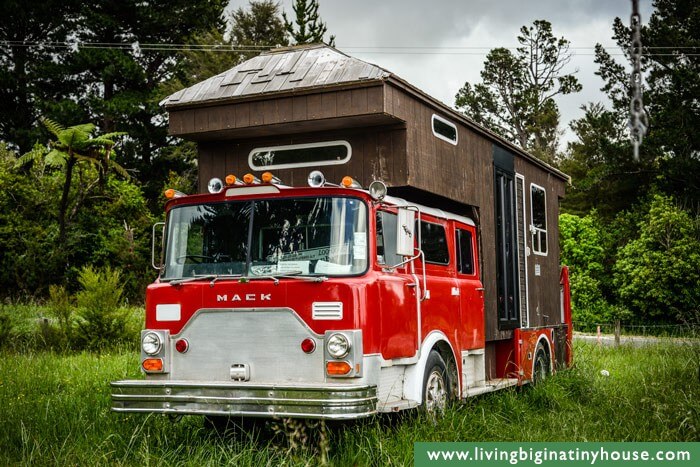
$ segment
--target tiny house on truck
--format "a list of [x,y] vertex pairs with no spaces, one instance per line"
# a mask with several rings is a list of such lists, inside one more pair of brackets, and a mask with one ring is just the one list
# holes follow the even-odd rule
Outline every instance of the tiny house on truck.
[[567,271],[559,268],[558,207],[568,177],[389,72],[322,45],[274,49],[212,78],[171,95],[164,102],[170,118],[170,134],[198,142],[200,194],[186,195],[170,190],[159,277],[147,290],[141,361],[145,379],[112,382],[113,411],[123,412],[349,419],[420,406],[438,411],[449,398],[458,400],[502,388],[529,383],[571,363],[571,324]]

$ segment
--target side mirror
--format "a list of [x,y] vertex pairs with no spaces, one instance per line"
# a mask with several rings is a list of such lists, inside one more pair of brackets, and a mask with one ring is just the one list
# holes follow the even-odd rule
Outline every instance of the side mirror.
[[397,255],[406,256],[415,256],[415,210],[402,207],[398,209],[397,228],[396,251]]
[[[159,271],[163,270],[162,257],[162,248],[165,230],[164,231],[165,223],[163,222],[158,222],[153,225],[152,230],[152,242],[151,261],[153,268]],[[160,252],[158,262],[156,263],[155,257],[156,243],[156,239],[157,229],[160,225],[160,246],[159,250]]]

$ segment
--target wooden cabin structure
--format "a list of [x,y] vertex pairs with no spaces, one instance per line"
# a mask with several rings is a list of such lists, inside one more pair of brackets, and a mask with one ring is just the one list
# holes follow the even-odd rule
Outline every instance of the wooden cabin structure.
[[172,95],[163,101],[169,115],[170,135],[198,142],[200,191],[205,191],[209,178],[267,170],[249,164],[253,149],[333,141],[349,142],[351,157],[317,164],[313,167],[272,169],[287,185],[304,186],[310,169],[321,169],[329,181],[338,181],[348,174],[366,186],[377,178],[389,185],[389,194],[472,218],[479,228],[485,302],[487,371],[492,374],[498,343],[513,338],[513,329],[557,325],[563,322],[559,283],[560,273],[558,235],[559,200],[564,194],[567,176],[442,103],[383,68],[361,61],[325,45],[273,49],[222,73]]

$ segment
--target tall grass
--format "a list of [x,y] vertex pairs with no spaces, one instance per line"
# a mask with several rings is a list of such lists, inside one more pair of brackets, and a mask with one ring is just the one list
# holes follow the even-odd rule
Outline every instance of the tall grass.
[[[416,415],[376,417],[362,422],[334,425],[330,430],[329,462],[333,465],[406,465],[412,463],[413,443],[419,441],[695,441],[700,439],[700,386],[698,379],[700,349],[697,345],[603,348],[588,344],[576,344],[576,368],[559,373],[534,389],[529,387],[482,396],[457,405],[435,424]],[[178,465],[317,465],[321,460],[313,441],[306,446],[292,451],[282,437],[272,436],[272,430],[257,432],[238,432],[224,436],[204,428],[201,417],[185,417],[177,424],[171,424],[165,416],[110,414],[109,381],[124,378],[139,378],[137,352],[124,349],[105,354],[0,353],[0,464],[121,465],[173,464]]]

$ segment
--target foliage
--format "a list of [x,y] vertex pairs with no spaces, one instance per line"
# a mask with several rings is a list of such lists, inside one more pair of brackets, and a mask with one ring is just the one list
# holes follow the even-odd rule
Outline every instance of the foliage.
[[559,218],[561,262],[570,267],[570,279],[573,321],[579,323],[600,323],[608,322],[612,319],[613,310],[606,297],[603,285],[607,272],[605,266],[606,255],[604,244],[602,226],[599,218],[595,212],[584,217],[580,217],[569,214],[561,214]]
[[[324,38],[327,28],[324,22],[319,18],[318,9],[319,7],[318,0],[295,0],[293,6],[293,10],[295,14],[294,22],[289,21],[285,13],[283,11],[284,24],[286,29],[295,45],[318,43],[325,43]],[[327,44],[331,46],[335,46],[335,36],[331,35]]]
[[[42,121],[48,130],[57,138],[49,144],[50,151],[46,152],[37,147],[19,159],[18,165],[23,165],[29,162],[42,161],[47,166],[60,169],[65,171],[61,198],[58,211],[59,243],[65,247],[66,230],[72,218],[82,206],[85,198],[96,184],[103,186],[106,178],[107,170],[111,168],[124,177],[128,177],[128,173],[110,157],[115,143],[114,138],[125,134],[116,132],[94,137],[90,136],[96,127],[92,124],[75,125],[67,128],[45,117]],[[79,163],[88,163],[98,168],[98,178],[91,184],[78,190],[72,190],[74,170]],[[72,191],[75,195],[71,201]]]
[[615,275],[614,282],[619,291],[620,300],[635,310],[639,318],[645,320],[665,320],[674,319],[682,322],[696,324],[700,323],[700,220],[677,206],[671,198],[656,194],[652,200],[648,214],[639,223],[639,237],[632,240],[620,249],[615,267]]
[[56,80],[57,64],[65,60],[70,51],[66,48],[47,47],[43,42],[54,42],[61,43],[67,41],[78,22],[78,14],[81,2],[73,0],[48,0],[40,2],[27,2],[16,0],[5,0],[2,8],[3,20],[0,24],[0,103],[0,139],[12,144],[13,148],[23,153],[28,152],[36,140],[40,137],[41,130],[35,125],[39,115],[44,114],[54,100],[57,89],[60,85],[60,79]]
[[[654,0],[655,9],[647,25],[642,28],[642,39],[645,52],[641,60],[647,85],[644,91],[644,101],[649,117],[649,131],[641,147],[639,170],[647,170],[652,172],[653,185],[664,193],[676,197],[687,205],[700,206],[700,136],[696,130],[700,125],[700,109],[697,105],[697,97],[700,93],[700,57],[693,52],[700,44],[700,4],[693,0]],[[605,82],[604,90],[613,103],[613,108],[621,120],[628,117],[630,99],[629,76],[623,64],[617,62],[599,43],[596,47],[596,62],[599,66],[598,73]],[[613,38],[629,61],[630,28],[624,25],[620,18],[615,18],[613,25]],[[653,188],[647,185],[647,192]]]
[[96,270],[90,266],[86,266],[81,269],[78,280],[82,289],[76,295],[76,300],[79,312],[75,341],[79,348],[100,349],[125,338],[127,317],[120,307],[124,288],[119,271],[107,267],[102,270]]
[[72,331],[73,309],[72,298],[67,290],[64,286],[54,285],[49,286],[49,297],[48,304],[51,315],[55,318],[58,323],[58,328],[67,341],[72,337]]
[[71,225],[66,231],[65,243],[60,242],[57,221],[59,208],[55,193],[60,193],[64,182],[64,171],[40,164],[34,164],[24,169],[18,169],[16,155],[0,144],[0,182],[4,188],[0,192],[0,242],[4,246],[0,251],[0,288],[4,297],[46,296],[50,284],[71,284],[81,266],[90,263],[122,268],[128,298],[142,297],[144,284],[152,280],[153,275],[149,265],[150,251],[150,227],[153,221],[140,188],[131,180],[118,180],[108,173],[104,192],[87,191],[87,186],[98,179],[98,170],[91,164],[80,167],[74,174],[70,195],[71,200],[82,197],[81,209],[73,212],[75,204],[71,209]]
[[280,5],[271,0],[264,0],[258,1],[250,0],[248,12],[241,7],[231,14],[231,43],[240,48],[252,48],[250,52],[241,52],[241,61],[249,59],[257,55],[261,48],[270,48],[289,45],[285,24],[280,16]]
[[645,194],[653,180],[653,167],[648,164],[638,164],[633,161],[629,144],[624,138],[624,120],[615,112],[606,109],[600,104],[589,104],[582,107],[585,113],[583,117],[572,122],[570,126],[578,140],[568,143],[567,153],[560,162],[559,168],[572,177],[572,184],[567,190],[567,194],[562,203],[563,211],[583,216],[594,208],[607,222],[621,211],[631,208]]
[[520,45],[514,53],[505,48],[492,49],[487,56],[481,76],[483,82],[475,85],[466,82],[456,96],[455,106],[471,118],[548,162],[555,162],[559,132],[559,111],[553,97],[563,95],[581,91],[581,86],[573,73],[565,74],[563,70],[570,60],[569,40],[553,36],[551,24],[544,20],[536,20],[531,27],[523,26],[517,39]]

